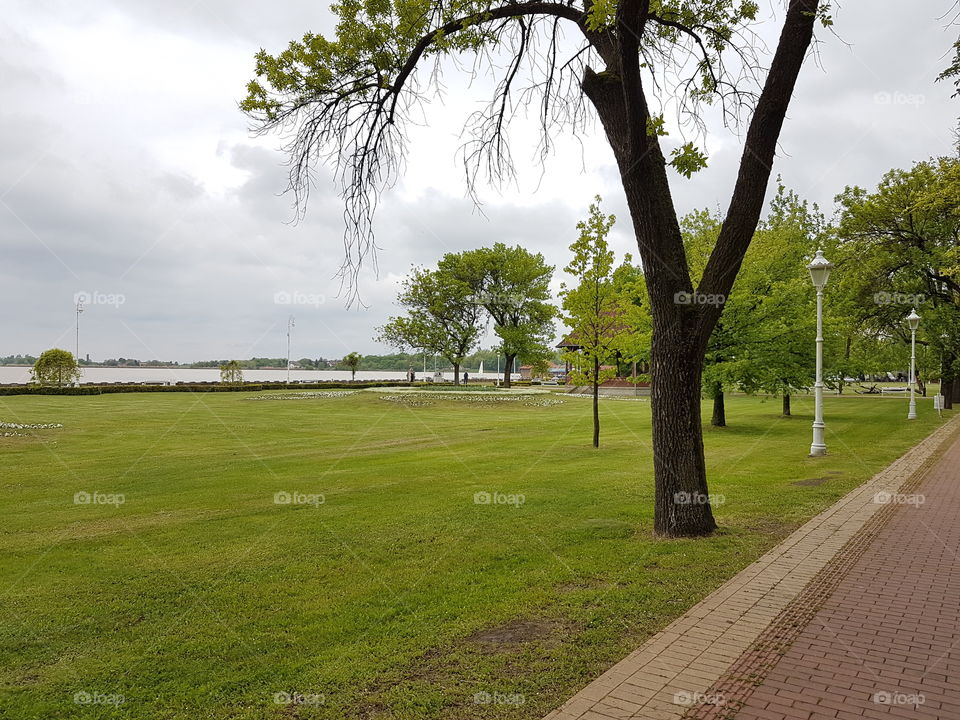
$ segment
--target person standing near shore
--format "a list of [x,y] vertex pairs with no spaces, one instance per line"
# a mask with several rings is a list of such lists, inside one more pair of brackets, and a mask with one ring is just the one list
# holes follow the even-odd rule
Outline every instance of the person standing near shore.
[[468,375],[467,371],[464,371],[462,377],[464,386],[465,385],[467,385],[468,381]]

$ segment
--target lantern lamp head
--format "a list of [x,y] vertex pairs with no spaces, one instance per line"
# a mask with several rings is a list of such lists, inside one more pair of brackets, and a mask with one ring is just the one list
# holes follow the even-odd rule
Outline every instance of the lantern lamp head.
[[917,312],[915,307],[907,317],[906,321],[911,331],[916,331],[919,326],[921,318]]
[[814,286],[818,291],[823,289],[827,282],[831,270],[834,266],[824,257],[822,249],[818,249],[812,262],[807,266]]

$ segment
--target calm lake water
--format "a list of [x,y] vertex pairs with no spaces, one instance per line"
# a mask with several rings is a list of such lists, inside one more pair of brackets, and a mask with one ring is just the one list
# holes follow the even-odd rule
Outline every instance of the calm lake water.
[[[89,384],[118,383],[133,383],[220,382],[219,369],[161,368],[83,368],[80,383]],[[350,380],[352,374],[348,371],[328,370],[319,371],[309,370],[290,370],[290,381],[312,382]],[[261,381],[284,382],[287,377],[287,371],[279,369],[263,370],[243,370],[244,381]],[[27,383],[30,378],[30,368],[0,366],[0,384]],[[359,381],[406,380],[406,371],[358,371],[355,379]],[[469,378],[491,380],[497,377],[496,373],[484,373],[480,376],[469,372]],[[417,380],[434,375],[432,369],[425,375],[421,370],[417,370]],[[441,373],[445,381],[453,381],[453,372]]]

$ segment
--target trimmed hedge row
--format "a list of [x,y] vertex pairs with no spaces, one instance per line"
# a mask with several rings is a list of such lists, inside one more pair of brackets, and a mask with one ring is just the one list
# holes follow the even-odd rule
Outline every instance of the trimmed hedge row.
[[148,385],[134,384],[112,385],[89,385],[58,387],[47,387],[32,385],[0,386],[0,396],[21,395],[97,395],[114,393],[163,392],[247,392],[267,390],[316,390],[339,389],[358,389],[384,387],[430,387],[429,383],[387,382],[359,382],[355,383],[336,381],[329,382],[289,384],[283,383],[246,383],[239,385],[224,385],[217,383],[179,383],[171,385]]

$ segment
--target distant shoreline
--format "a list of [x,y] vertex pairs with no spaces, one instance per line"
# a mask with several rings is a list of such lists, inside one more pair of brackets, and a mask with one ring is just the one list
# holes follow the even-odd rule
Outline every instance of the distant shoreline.
[[[193,367],[189,365],[149,365],[133,366],[87,365],[81,364],[79,369],[114,370],[120,371],[125,370],[137,371],[142,370],[164,370],[191,371],[204,370],[220,372],[218,367]],[[340,370],[333,368],[318,369],[312,368],[291,368],[291,371],[311,373],[324,372],[351,372],[348,370]],[[286,372],[286,368],[274,366],[263,366],[256,368],[240,368],[245,372],[267,371]],[[356,372],[387,372],[408,373],[408,368],[385,368],[381,369],[361,369]],[[26,364],[0,364],[0,368],[17,368],[32,369],[34,365]],[[443,373],[453,373],[453,367],[449,367],[436,371]],[[467,372],[473,374],[479,371],[461,367],[460,372]],[[418,375],[424,375],[423,369],[414,368]],[[426,375],[432,375],[434,371],[428,370]],[[497,374],[485,372],[484,375]]]
[[[103,367],[81,366],[80,385],[98,385],[120,383],[166,384],[216,382],[221,381],[219,368],[191,368],[179,366],[163,367]],[[349,370],[321,370],[266,368],[242,370],[243,380],[250,382],[287,382],[288,378],[291,383],[327,381],[334,382],[351,380],[372,382],[381,381],[407,381],[407,370],[358,370],[354,376]],[[30,383],[30,366],[5,365],[0,367],[0,385],[20,385]],[[467,375],[473,379],[494,380],[500,376],[495,372],[478,373],[467,369]],[[415,380],[423,381],[434,376],[434,370],[425,372],[415,369]],[[437,370],[444,381],[452,381],[454,372]],[[515,372],[511,377],[520,378]]]

